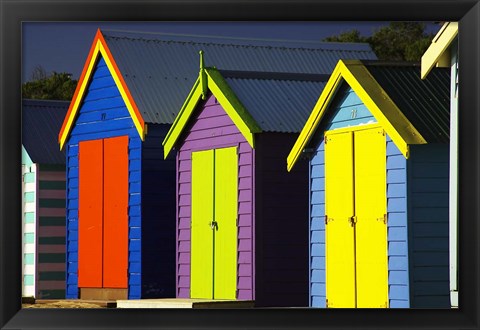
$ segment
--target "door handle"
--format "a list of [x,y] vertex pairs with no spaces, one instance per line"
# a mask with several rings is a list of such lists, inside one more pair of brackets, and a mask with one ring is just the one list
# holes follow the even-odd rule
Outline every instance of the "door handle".
[[214,229],[218,231],[218,224],[214,219],[210,224],[211,229],[214,230]]

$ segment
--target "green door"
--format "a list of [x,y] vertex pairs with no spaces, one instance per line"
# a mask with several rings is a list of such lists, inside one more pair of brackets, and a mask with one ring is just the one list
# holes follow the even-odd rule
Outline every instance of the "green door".
[[191,245],[191,298],[222,299],[236,299],[237,235],[238,157],[236,147],[192,152],[192,176]]

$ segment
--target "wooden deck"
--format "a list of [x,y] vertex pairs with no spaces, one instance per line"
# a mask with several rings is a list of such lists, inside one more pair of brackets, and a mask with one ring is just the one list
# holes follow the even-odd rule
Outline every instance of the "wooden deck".
[[254,308],[254,301],[223,300],[194,299],[170,298],[166,299],[150,299],[128,300],[117,300],[117,308],[222,308],[220,309],[229,308]]

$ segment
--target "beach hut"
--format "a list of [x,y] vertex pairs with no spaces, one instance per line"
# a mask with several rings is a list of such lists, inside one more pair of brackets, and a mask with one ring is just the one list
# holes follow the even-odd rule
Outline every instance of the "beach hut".
[[422,82],[419,65],[340,60],[336,67],[287,159],[288,170],[301,163],[300,158],[308,158],[310,168],[310,306],[323,308],[354,307],[448,308],[448,180],[449,130],[449,70],[436,69]]
[[449,192],[449,251],[450,257],[449,261],[450,265],[450,298],[452,307],[458,307],[458,201],[458,82],[458,22],[445,22],[442,27],[433,39],[432,43],[422,57],[421,64],[421,76],[423,80],[428,76],[431,70],[435,70],[435,67],[450,68],[450,151],[449,166],[450,170],[449,175],[450,179]]
[[23,99],[22,104],[22,229],[23,234],[22,255],[22,296],[40,299],[50,299],[65,298],[65,155],[58,148],[56,135],[61,126],[69,105],[68,101],[33,100]]
[[305,163],[289,174],[284,167],[284,160],[287,155],[325,83],[327,75],[282,74],[255,72],[226,71],[201,65],[199,76],[163,143],[166,158],[175,148],[177,165],[177,297],[182,298],[253,300],[256,306],[308,306],[308,177]]
[[293,72],[327,74],[333,69],[337,58],[344,56],[355,58],[375,58],[368,45],[316,43],[309,44],[268,41],[228,40],[221,39],[121,32],[102,32],[98,30],[58,138],[61,149],[66,151],[67,181],[67,298],[98,299],[126,299],[175,297],[176,270],[175,181],[175,154],[164,160],[162,142],[198,75],[198,50],[204,48],[212,53],[211,60],[230,70],[262,70],[272,72]]

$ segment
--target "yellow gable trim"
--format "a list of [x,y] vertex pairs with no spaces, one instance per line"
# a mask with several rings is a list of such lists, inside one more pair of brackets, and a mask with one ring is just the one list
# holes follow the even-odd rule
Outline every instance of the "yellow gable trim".
[[439,31],[433,39],[431,44],[422,57],[421,62],[421,78],[425,79],[434,66],[445,67],[450,67],[450,57],[449,50],[451,43],[455,38],[458,34],[458,22],[446,22]]
[[340,83],[344,81],[349,85],[387,133],[405,157],[409,158],[409,144],[422,144],[427,142],[400,110],[383,89],[368,71],[366,67],[358,60],[352,60],[344,61],[340,60],[337,64],[319,99],[287,158],[287,171],[291,170],[313,135],[321,121]]

